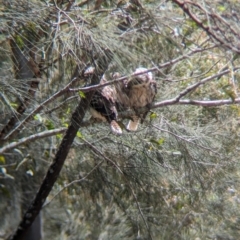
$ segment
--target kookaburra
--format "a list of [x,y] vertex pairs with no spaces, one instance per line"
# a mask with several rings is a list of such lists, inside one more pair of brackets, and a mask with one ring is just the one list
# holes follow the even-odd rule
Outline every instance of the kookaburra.
[[[116,85],[117,100],[118,104],[124,108],[130,108],[136,110],[141,107],[147,107],[152,103],[157,92],[157,86],[156,82],[153,78],[152,72],[147,72],[142,74],[140,73],[148,70],[145,68],[137,68],[133,74],[140,74],[127,80],[120,82]],[[133,115],[126,128],[130,131],[136,131],[138,127],[140,120],[145,118],[147,112],[140,115]],[[118,74],[114,74],[115,79],[119,77]]]
[[[122,134],[122,130],[120,126],[118,125],[117,120],[117,115],[118,117],[116,106],[116,94],[115,87],[110,85],[109,85],[100,89],[95,92],[90,103],[90,112],[93,117],[97,119],[99,119],[110,124],[111,131],[115,134],[119,135]],[[103,76],[99,84],[103,84],[108,81],[106,80],[105,76]]]

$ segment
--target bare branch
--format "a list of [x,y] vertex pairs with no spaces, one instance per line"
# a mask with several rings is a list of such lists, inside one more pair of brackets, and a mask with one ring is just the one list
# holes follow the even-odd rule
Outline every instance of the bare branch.
[[180,99],[179,104],[184,105],[193,105],[205,107],[214,107],[226,105],[230,105],[240,103],[240,98],[238,98],[234,99],[234,101],[231,99],[215,100],[203,101],[205,100],[181,100]]
[[[226,74],[231,72],[231,70],[225,70],[221,72],[212,76],[206,78],[186,88],[184,91],[180,92],[180,94],[175,98],[177,103],[183,96],[184,96],[193,91],[198,87],[201,85],[205,84],[207,82],[216,78],[218,78]],[[240,68],[236,68],[232,70],[235,71],[239,69],[240,69]]]
[[20,145],[25,144],[31,141],[35,141],[35,140],[51,136],[61,133],[63,133],[65,132],[67,128],[58,128],[60,129],[49,130],[26,137],[19,140],[17,141],[19,142],[13,142],[4,147],[0,148],[0,154],[1,154],[7,151],[17,147]]
[[[195,100],[187,99],[176,101],[176,97],[172,99],[166,100],[159,102],[153,104],[150,108],[152,109],[166,106],[175,105],[193,105],[205,107],[213,107],[227,105],[235,104],[240,103],[240,98],[238,98],[234,99],[234,101],[231,99],[213,100]],[[130,110],[128,114],[127,112],[127,116],[130,112]],[[146,111],[145,107],[144,110]]]

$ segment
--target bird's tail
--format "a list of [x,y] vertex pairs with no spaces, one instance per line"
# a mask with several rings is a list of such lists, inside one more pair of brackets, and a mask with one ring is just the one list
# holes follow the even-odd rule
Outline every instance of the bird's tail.
[[118,123],[114,120],[113,119],[110,123],[110,128],[111,126],[112,133],[119,135],[123,134],[122,133],[122,130]]
[[137,116],[132,116],[132,120],[130,120],[127,126],[127,129],[130,131],[136,131],[138,129],[139,121],[140,123],[140,118]]

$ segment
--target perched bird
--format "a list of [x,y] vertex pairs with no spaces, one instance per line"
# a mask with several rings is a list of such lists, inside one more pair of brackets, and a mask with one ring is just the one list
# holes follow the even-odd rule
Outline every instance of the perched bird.
[[[100,89],[95,92],[90,103],[90,112],[93,117],[102,121],[107,122],[110,124],[111,131],[115,134],[120,135],[122,134],[122,130],[120,126],[118,125],[117,120],[118,112],[117,114],[116,103],[116,91],[114,87],[109,85]],[[107,82],[106,78],[103,76],[99,84],[103,84]]]
[[[123,106],[125,108],[130,108],[136,110],[140,107],[145,107],[150,105],[153,101],[157,92],[157,86],[156,82],[153,78],[152,72],[140,73],[148,70],[145,68],[137,68],[134,73],[138,75],[129,79],[130,80],[123,81],[116,85],[117,100],[118,104]],[[148,112],[148,111],[139,116],[137,115],[133,115],[126,128],[130,131],[136,131],[138,127],[140,120],[145,118]],[[119,76],[115,74],[115,77],[119,77]]]

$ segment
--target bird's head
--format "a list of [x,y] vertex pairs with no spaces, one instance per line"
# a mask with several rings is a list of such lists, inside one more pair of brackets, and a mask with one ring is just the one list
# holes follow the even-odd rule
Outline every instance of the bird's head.
[[[145,72],[149,69],[141,67],[139,68],[137,68],[134,73],[135,74],[140,74],[135,77],[138,80],[146,82],[148,81],[152,81],[153,79],[153,74],[150,72]],[[141,74],[142,73],[144,74]]]

